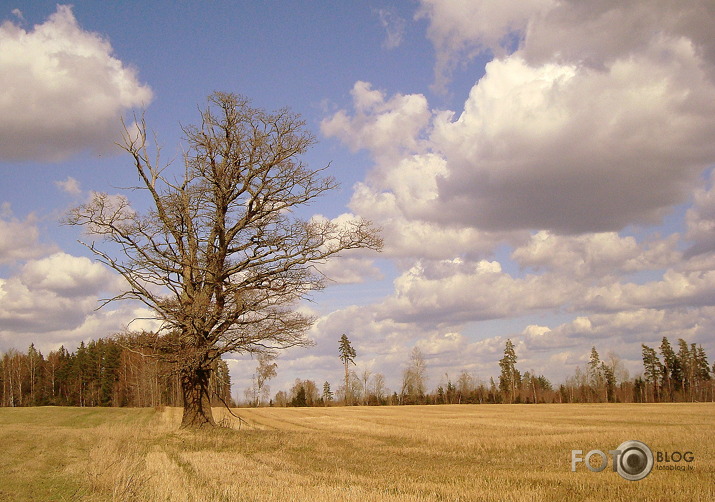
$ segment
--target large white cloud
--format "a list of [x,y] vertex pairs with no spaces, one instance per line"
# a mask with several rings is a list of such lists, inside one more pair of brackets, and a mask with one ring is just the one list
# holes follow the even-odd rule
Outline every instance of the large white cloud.
[[365,181],[356,184],[349,206],[353,211],[382,225],[385,243],[384,256],[396,257],[419,256],[442,259],[466,253],[482,255],[498,242],[524,236],[516,236],[512,233],[484,231],[468,226],[444,225],[437,218],[429,217],[439,198],[438,180],[449,172],[444,156],[429,151],[431,144],[427,135],[436,114],[428,108],[426,98],[421,95],[398,95],[388,98],[383,91],[374,90],[369,83],[357,82],[352,91],[354,115],[343,109],[322,121],[321,130],[326,136],[337,137],[353,150],[367,149],[375,159],[375,165]]
[[136,70],[126,65],[115,56],[109,41],[98,34],[83,30],[75,19],[70,6],[58,5],[57,11],[44,22],[29,31],[10,21],[5,21],[0,28],[0,161],[27,160],[59,160],[83,149],[107,150],[120,136],[120,116],[127,108],[147,106],[153,97],[149,87],[139,82]]
[[684,37],[692,41],[700,55],[710,63],[708,70],[715,78],[715,41],[712,36],[715,13],[711,0],[693,0],[685,3],[678,0],[619,1],[545,0],[505,0],[498,2],[487,0],[457,0],[446,2],[435,0],[421,0],[417,18],[426,18],[429,24],[427,33],[436,50],[435,73],[435,87],[442,90],[449,82],[451,74],[458,64],[483,51],[500,58],[519,49],[531,63],[538,65],[549,62],[584,64],[601,68],[619,58],[636,54],[648,46],[654,37],[663,36],[678,38]]
[[[374,221],[381,226],[384,240],[383,257],[406,259],[421,257],[432,259],[446,259],[465,254],[476,256],[483,256],[490,253],[498,242],[520,237],[511,233],[482,231],[469,227],[449,226],[408,216],[413,210],[411,206],[423,206],[429,203],[430,185],[434,185],[434,179],[426,175],[422,178],[405,173],[405,183],[396,183],[394,190],[377,191],[366,183],[359,183],[355,186],[350,206],[355,212]],[[402,167],[414,167],[418,165],[407,162]],[[387,176],[394,179],[397,170]]]
[[379,309],[380,317],[396,319],[403,322],[419,322],[429,325],[451,324],[513,317],[544,309],[556,309],[565,304],[577,293],[581,291],[581,286],[574,281],[565,282],[552,274],[530,275],[519,278],[506,273],[498,262],[483,260],[476,263],[466,263],[457,260],[450,262],[439,262],[435,264],[419,263],[395,279],[395,294],[382,303]]
[[[423,97],[400,96],[388,100],[380,93],[368,107],[355,96],[355,116],[342,111],[323,123],[323,133],[341,138],[353,148],[368,148],[378,162],[366,183],[357,187],[353,208],[394,198],[396,210],[411,220],[489,231],[547,229],[567,233],[619,230],[630,224],[656,223],[670,208],[686,199],[703,169],[715,162],[715,88],[703,70],[693,45],[685,40],[668,40],[656,45],[638,59],[619,60],[603,71],[583,66],[548,64],[534,68],[516,55],[489,63],[485,75],[473,88],[461,114],[433,113],[428,124]],[[418,121],[409,113],[419,103]]]
[[[710,54],[713,44],[704,34],[705,25],[715,29],[715,18],[699,4],[687,9],[683,17],[660,24],[676,8],[673,2],[657,2],[655,10],[649,2],[629,2],[623,9],[615,3],[599,2],[599,7],[583,7],[578,3],[531,2],[521,11],[511,2],[423,2],[423,13],[431,19],[430,32],[438,47],[458,55],[467,47],[495,49],[515,29],[523,37],[513,53],[503,50],[502,55],[486,65],[485,74],[475,83],[460,113],[431,110],[423,94],[389,96],[360,81],[352,89],[354,113],[341,110],[322,123],[324,134],[339,138],[353,149],[366,148],[377,162],[371,174],[356,190],[353,208],[394,199],[394,209],[408,220],[491,232],[528,229],[547,229],[562,233],[618,231],[630,224],[655,224],[675,205],[686,201],[701,172],[715,161],[715,82]],[[562,23],[571,29],[573,44],[555,34]],[[630,22],[649,9],[642,17],[635,34],[630,29]],[[578,34],[579,27],[588,28],[586,34]]]
[[619,59],[603,71],[581,66],[550,64],[533,67],[517,56],[490,62],[485,76],[473,87],[462,114],[455,120],[443,114],[435,125],[434,148],[445,156],[450,173],[439,180],[439,202],[428,216],[488,229],[537,228],[577,233],[620,229],[631,223],[655,223],[670,207],[685,200],[699,173],[715,161],[715,145],[710,139],[715,132],[715,88],[706,75],[691,43],[685,40],[669,40],[656,44],[638,58]]
[[27,262],[23,267],[19,277],[23,284],[36,291],[41,290],[71,298],[78,296],[84,296],[95,295],[104,290],[116,290],[119,285],[117,277],[104,266],[85,257],[76,257],[62,252],[58,252],[47,257]]
[[617,282],[588,290],[581,301],[577,302],[580,307],[593,311],[606,311],[615,312],[643,308],[671,308],[699,306],[715,306],[715,271],[692,271],[682,272],[668,269],[661,280],[652,281],[642,284]]

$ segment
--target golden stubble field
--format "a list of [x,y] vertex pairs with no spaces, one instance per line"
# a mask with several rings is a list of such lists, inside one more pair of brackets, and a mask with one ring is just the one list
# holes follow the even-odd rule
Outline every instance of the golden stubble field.
[[[474,405],[324,408],[268,408],[235,410],[245,421],[239,430],[230,428],[196,432],[177,430],[182,410],[46,408],[0,409],[0,500],[285,501],[295,500],[318,501],[583,501],[715,501],[715,403],[693,404]],[[608,451],[631,439],[643,440],[655,452],[692,452],[693,458],[686,470],[659,470],[658,466],[687,464],[659,463],[647,478],[629,482],[612,471],[611,458],[604,472],[592,472],[582,463],[571,473],[571,449]],[[227,426],[238,427],[238,421],[218,408],[214,415]]]

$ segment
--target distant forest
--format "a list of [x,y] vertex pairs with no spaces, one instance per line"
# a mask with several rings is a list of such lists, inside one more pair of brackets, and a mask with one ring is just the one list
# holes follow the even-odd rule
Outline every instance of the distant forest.
[[[49,405],[68,406],[112,406],[149,407],[164,405],[171,406],[182,406],[182,393],[178,375],[171,364],[159,360],[146,351],[142,352],[131,349],[131,337],[100,338],[87,344],[82,342],[75,352],[70,352],[63,347],[49,353],[46,357],[31,344],[25,354],[12,349],[1,356],[0,363],[0,386],[2,390],[0,404],[5,407]],[[220,360],[214,369],[212,379],[212,398],[216,406],[221,405],[221,399],[230,402],[230,377],[226,363]]]
[[[518,358],[511,340],[507,340],[503,357],[499,362],[501,373],[498,378],[485,380],[465,370],[453,380],[447,375],[443,376],[431,392],[427,390],[427,365],[424,357],[416,347],[409,356],[407,367],[402,370],[400,389],[391,391],[386,388],[384,375],[367,371],[350,371],[346,382],[333,392],[328,381],[319,386],[312,380],[297,379],[289,392],[280,391],[269,400],[267,380],[275,376],[277,367],[272,358],[261,360],[251,388],[245,389],[245,406],[405,405],[412,404],[501,403],[670,402],[715,401],[715,364],[710,368],[704,348],[679,339],[675,348],[665,336],[657,349],[642,344],[643,372],[634,378],[629,376],[620,358],[612,352],[603,360],[593,346],[588,363],[556,387],[542,375],[517,369]],[[72,406],[130,406],[135,407],[182,406],[181,386],[173,365],[158,360],[152,352],[132,350],[131,337],[123,336],[82,343],[73,353],[61,347],[45,356],[32,345],[23,353],[11,349],[0,357],[0,407],[49,405]],[[213,405],[237,405],[232,398],[229,372],[225,361],[219,360],[214,369],[211,384]]]

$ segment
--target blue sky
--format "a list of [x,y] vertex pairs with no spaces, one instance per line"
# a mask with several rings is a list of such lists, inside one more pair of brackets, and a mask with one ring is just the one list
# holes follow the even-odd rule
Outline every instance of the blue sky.
[[[46,2],[0,2],[0,350],[25,349],[32,341],[45,352],[116,332],[144,313],[136,305],[118,304],[95,312],[97,299],[122,289],[121,280],[97,263],[78,242],[80,231],[59,223],[68,208],[86,201],[92,190],[116,194],[133,183],[131,166],[115,145],[121,118],[143,110],[167,160],[181,152],[180,125],[194,123],[207,95],[216,90],[245,94],[259,107],[273,110],[286,106],[301,114],[320,142],[305,157],[312,166],[328,164],[343,186],[304,212],[336,219],[347,213],[367,217],[383,227],[385,249],[379,256],[358,252],[325,267],[336,281],[303,306],[319,318],[309,334],[316,346],[281,354],[273,391],[286,389],[295,378],[340,383],[341,367],[336,352],[339,335],[346,332],[357,348],[357,372],[383,373],[391,390],[399,390],[401,373],[415,345],[426,355],[430,388],[466,369],[484,381],[495,375],[506,337],[516,342],[520,370],[535,370],[558,383],[584,364],[594,344],[605,360],[612,351],[633,375],[640,371],[640,343],[658,345],[663,336],[699,344],[715,354],[715,193],[711,182],[715,157],[715,16],[710,2],[639,1],[623,3],[542,0],[466,1],[417,0],[401,2],[74,2],[72,7]],[[256,363],[239,357],[229,360],[237,396],[248,385]]]

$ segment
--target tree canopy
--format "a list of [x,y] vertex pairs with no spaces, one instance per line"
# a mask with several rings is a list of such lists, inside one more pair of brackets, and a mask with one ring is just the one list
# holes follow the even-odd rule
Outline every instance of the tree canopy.
[[179,175],[160,162],[157,151],[150,147],[145,119],[139,119],[137,129],[127,127],[122,146],[130,156],[139,181],[135,191],[146,193],[152,208],[143,214],[134,208],[127,197],[96,193],[91,201],[72,210],[67,223],[84,226],[91,235],[105,238],[105,246],[91,242],[86,244],[98,259],[122,275],[128,284],[125,292],[110,300],[135,299],[150,307],[164,328],[143,341],[180,369],[184,399],[183,427],[213,424],[209,402],[208,385],[212,364],[225,353],[261,352],[308,344],[305,333],[314,320],[295,308],[298,301],[324,286],[324,278],[315,266],[344,250],[360,248],[381,249],[379,231],[368,221],[357,218],[339,224],[322,217],[299,219],[292,211],[338,187],[334,178],[323,174],[327,167],[309,168],[300,158],[315,141],[300,117],[286,109],[271,113],[252,107],[246,97],[218,92],[210,95],[207,107],[201,111],[201,124],[183,127],[187,148],[183,156],[183,170]]

